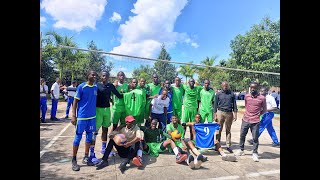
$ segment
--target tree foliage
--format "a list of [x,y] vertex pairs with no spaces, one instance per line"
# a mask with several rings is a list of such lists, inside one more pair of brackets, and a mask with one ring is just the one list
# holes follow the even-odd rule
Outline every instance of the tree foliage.
[[[157,73],[158,77],[160,82],[165,82],[163,81],[168,80],[173,81],[176,75],[176,71],[175,73],[176,68],[174,65],[167,62],[166,62],[159,61],[154,64],[154,68]],[[161,49],[160,53],[158,57],[158,59],[166,60],[170,61],[171,59],[170,54],[166,51],[164,43],[161,47]]]

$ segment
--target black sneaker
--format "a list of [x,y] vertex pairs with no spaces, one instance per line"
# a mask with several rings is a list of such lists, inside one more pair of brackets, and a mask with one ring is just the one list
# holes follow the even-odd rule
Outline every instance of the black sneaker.
[[226,147],[228,148],[226,149],[229,153],[233,153],[233,151],[230,147]]
[[108,166],[108,161],[106,160],[102,160],[95,166],[97,167],[96,170],[99,170],[107,166]]
[[253,145],[253,139],[251,139],[247,141],[250,145]]
[[68,116],[68,115],[64,117],[66,119],[70,118]]
[[72,161],[72,170],[75,171],[79,171],[80,169],[80,167],[77,163],[77,161]]
[[280,147],[280,143],[277,144],[273,142],[272,145],[274,147]]
[[120,163],[119,167],[118,167],[122,174],[123,174],[126,169],[127,162],[125,160],[124,162]]
[[94,166],[94,164],[90,159],[90,158],[86,156],[87,157],[84,157],[82,162],[83,164],[87,164],[89,166]]

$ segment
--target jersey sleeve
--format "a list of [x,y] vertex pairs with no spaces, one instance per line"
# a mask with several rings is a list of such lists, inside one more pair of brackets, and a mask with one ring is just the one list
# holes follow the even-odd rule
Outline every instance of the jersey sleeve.
[[83,91],[82,85],[79,85],[77,88],[76,94],[75,94],[74,98],[80,100],[82,95]]

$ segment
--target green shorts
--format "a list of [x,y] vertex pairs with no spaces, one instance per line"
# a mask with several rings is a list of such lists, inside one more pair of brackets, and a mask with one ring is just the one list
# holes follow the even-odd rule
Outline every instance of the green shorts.
[[117,112],[113,110],[112,117],[112,123],[114,124],[118,124],[119,122],[120,119],[120,125],[122,125],[126,124],[125,121],[126,113],[124,112]]
[[200,110],[201,120],[201,121],[199,122],[204,123],[207,118],[207,122],[211,122],[209,123],[213,122],[213,112],[211,112],[213,111],[209,112],[203,110]]
[[110,111],[110,107],[106,108],[102,108],[98,107],[96,109],[96,129],[98,132],[101,126],[108,128],[111,124],[110,117],[111,119],[110,113],[111,115]]
[[182,116],[182,108],[180,109],[173,109],[173,115],[177,116],[178,120],[181,120]]
[[144,151],[145,153],[150,155],[151,156],[157,157],[160,155],[158,154],[167,150],[161,150],[161,149],[160,147],[163,142],[159,143],[146,143],[148,146],[149,147],[148,152]]
[[184,108],[184,110],[182,120],[181,122],[183,123],[183,122],[185,123],[190,122],[194,122],[195,115],[197,114],[197,109]]

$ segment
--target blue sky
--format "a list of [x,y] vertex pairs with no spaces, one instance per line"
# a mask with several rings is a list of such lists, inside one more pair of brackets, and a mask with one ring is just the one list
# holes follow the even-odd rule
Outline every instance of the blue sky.
[[[274,20],[280,19],[280,0],[162,0],[160,1],[148,0],[47,0],[42,0],[40,11],[40,30],[44,33],[48,31],[54,30],[62,35],[73,36],[79,48],[86,48],[89,41],[93,40],[100,49],[109,52],[146,57],[155,58],[159,55],[161,43],[166,43],[166,48],[174,61],[185,62],[193,61],[194,63],[198,63],[207,57],[218,56],[218,60],[216,64],[223,59],[228,59],[231,52],[230,43],[238,34],[243,34],[251,28],[253,24],[259,23],[263,17],[267,16]],[[115,63],[115,71],[123,70],[129,75],[133,69],[141,64],[151,64],[151,62],[141,61],[137,61],[130,59],[120,59],[108,58]]]

